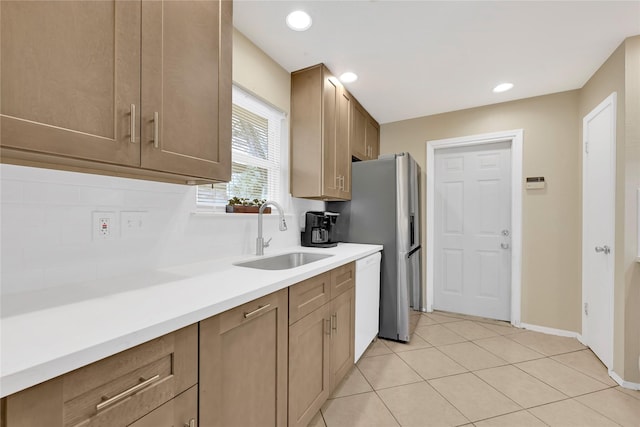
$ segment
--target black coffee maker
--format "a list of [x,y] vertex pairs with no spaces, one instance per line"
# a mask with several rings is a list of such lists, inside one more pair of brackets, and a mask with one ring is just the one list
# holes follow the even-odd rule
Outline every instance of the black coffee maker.
[[334,247],[338,244],[335,234],[335,225],[339,215],[338,213],[318,211],[307,211],[305,214],[305,222],[303,231],[301,233],[301,245],[307,247]]

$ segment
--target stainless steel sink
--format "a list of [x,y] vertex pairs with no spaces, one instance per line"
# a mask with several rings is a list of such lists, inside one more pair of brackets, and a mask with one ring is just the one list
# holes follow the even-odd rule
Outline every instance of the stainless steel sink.
[[235,263],[235,266],[245,267],[266,270],[281,270],[290,269],[327,258],[333,256],[328,254],[307,253],[303,252],[295,252],[243,262]]

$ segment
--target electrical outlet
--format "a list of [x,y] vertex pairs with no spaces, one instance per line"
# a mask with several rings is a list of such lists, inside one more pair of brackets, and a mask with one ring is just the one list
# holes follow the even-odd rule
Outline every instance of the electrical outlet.
[[116,236],[116,213],[109,211],[94,211],[92,214],[92,234],[93,240],[113,240]]
[[126,238],[137,237],[143,234],[143,231],[146,227],[147,220],[147,216],[148,212],[144,211],[123,211],[120,213],[121,237]]

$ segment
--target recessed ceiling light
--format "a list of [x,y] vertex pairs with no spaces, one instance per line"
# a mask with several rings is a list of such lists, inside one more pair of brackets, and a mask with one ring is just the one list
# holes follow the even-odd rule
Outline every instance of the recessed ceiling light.
[[495,93],[499,93],[507,91],[513,88],[514,85],[511,83],[502,83],[493,88],[493,92]]
[[350,83],[355,81],[359,78],[358,77],[355,73],[351,72],[345,72],[340,76],[340,80],[344,83]]
[[302,11],[295,11],[288,14],[286,18],[286,22],[288,27],[296,31],[304,31],[310,28],[312,24],[312,20],[310,16],[306,12]]

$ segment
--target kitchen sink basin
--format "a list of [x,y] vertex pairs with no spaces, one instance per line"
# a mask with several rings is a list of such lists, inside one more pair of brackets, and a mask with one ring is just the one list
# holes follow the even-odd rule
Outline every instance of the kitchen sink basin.
[[236,263],[233,265],[237,266],[266,270],[281,270],[290,269],[314,262],[333,256],[334,255],[299,252],[293,252],[280,255],[257,259],[249,261]]

